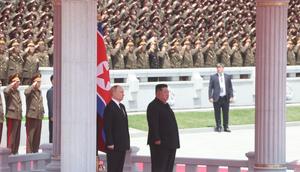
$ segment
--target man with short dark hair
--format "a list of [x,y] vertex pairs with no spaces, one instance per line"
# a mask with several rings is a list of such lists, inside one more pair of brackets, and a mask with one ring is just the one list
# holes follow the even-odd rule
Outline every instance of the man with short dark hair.
[[213,103],[216,126],[215,131],[220,132],[221,132],[222,129],[221,124],[221,110],[222,108],[223,116],[223,123],[224,131],[227,132],[231,132],[228,126],[229,114],[228,116],[229,110],[229,103],[233,101],[233,90],[232,86],[231,77],[230,75],[224,74],[224,66],[221,62],[216,65],[217,69],[217,73],[215,74],[210,76],[209,89],[208,93],[209,99],[210,102]]
[[126,151],[130,149],[130,142],[128,124],[128,120],[126,111],[125,107],[121,102],[124,97],[124,90],[120,85],[116,85],[111,88],[111,93],[112,99],[105,108],[104,113],[104,128],[106,141],[107,165],[107,172],[122,172],[125,160]]
[[174,112],[170,107],[167,101],[169,97],[169,92],[167,84],[158,84],[155,89],[156,95],[154,100],[149,104],[147,109],[148,133],[148,139],[147,143],[150,147],[151,158],[151,162],[152,166],[151,165],[152,172],[172,172],[173,170],[174,162],[176,153],[176,149],[180,147],[179,141],[179,137],[178,128]]

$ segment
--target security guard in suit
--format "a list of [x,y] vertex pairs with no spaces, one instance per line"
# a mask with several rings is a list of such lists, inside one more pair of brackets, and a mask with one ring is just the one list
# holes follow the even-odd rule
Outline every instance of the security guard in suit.
[[44,116],[44,112],[43,101],[42,93],[40,89],[41,83],[41,74],[37,73],[39,74],[34,75],[32,79],[32,83],[29,87],[25,89],[24,93],[26,98],[26,126],[27,140],[26,153],[34,153],[38,152],[40,143],[42,120]]
[[4,93],[6,105],[6,112],[7,132],[7,147],[12,150],[11,151],[12,154],[17,154],[18,152],[20,140],[21,123],[22,117],[22,104],[20,96],[20,93],[18,89],[20,82],[19,74],[14,74],[9,77],[9,82],[10,84],[4,89]]

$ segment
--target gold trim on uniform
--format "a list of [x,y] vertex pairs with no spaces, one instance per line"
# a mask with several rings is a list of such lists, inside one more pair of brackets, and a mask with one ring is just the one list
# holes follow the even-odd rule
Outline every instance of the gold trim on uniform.
[[267,7],[282,6],[288,6],[288,2],[257,2],[256,5],[258,7]]

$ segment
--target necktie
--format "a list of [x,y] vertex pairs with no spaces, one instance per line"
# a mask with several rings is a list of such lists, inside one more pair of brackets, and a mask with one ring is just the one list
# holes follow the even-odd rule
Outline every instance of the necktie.
[[122,104],[120,102],[119,106],[124,116],[126,115],[125,110],[123,108]]

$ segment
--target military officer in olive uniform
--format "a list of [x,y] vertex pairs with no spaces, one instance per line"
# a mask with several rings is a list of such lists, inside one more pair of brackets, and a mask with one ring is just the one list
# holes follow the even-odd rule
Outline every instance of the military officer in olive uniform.
[[27,53],[24,58],[25,62],[23,67],[23,71],[22,76],[23,80],[22,84],[25,85],[30,85],[31,83],[32,77],[38,72],[39,64],[39,60],[37,54],[35,54],[35,44],[33,42],[29,42],[31,43],[28,43],[26,53],[27,51]]
[[36,54],[38,58],[39,62],[39,67],[48,67],[50,66],[49,57],[48,50],[47,52],[46,46],[44,41],[39,41],[38,44],[37,52]]
[[123,43],[123,39],[118,39],[120,40],[117,40],[114,48],[112,49],[111,50],[111,55],[113,67],[113,69],[123,69],[125,68],[124,59],[122,52]]
[[41,133],[42,121],[44,114],[43,100],[42,93],[40,89],[41,83],[41,76],[40,74],[36,74],[32,79],[32,83],[29,87],[25,89],[24,93],[26,97],[26,124],[27,142],[26,153],[34,153],[38,152],[40,144]]
[[299,65],[300,65],[300,36],[297,41],[297,43],[295,47],[294,46],[294,50],[296,58],[296,64]]
[[231,50],[228,43],[227,38],[224,38],[221,43],[222,45],[220,49],[216,52],[216,54],[218,58],[221,63],[228,67],[231,66],[230,58],[231,54]]
[[24,61],[22,56],[22,52],[20,46],[20,44],[16,41],[15,40],[12,44],[12,49],[9,56],[8,65],[8,76],[10,76],[17,73],[20,74],[22,73],[23,69],[23,65]]
[[198,39],[195,43],[195,47],[196,48],[192,49],[193,62],[193,66],[196,67],[203,67],[204,65],[204,57],[202,51],[201,45],[201,41],[199,40]]
[[20,139],[21,124],[22,116],[22,104],[19,91],[18,88],[20,84],[20,79],[17,73],[9,77],[9,84],[4,90],[4,94],[6,105],[6,113],[7,133],[7,148],[11,149],[11,153],[13,154],[17,154],[19,149]]
[[182,55],[181,56],[180,51],[181,49],[180,44],[178,40],[176,42],[175,40],[174,46],[171,47],[169,51],[170,59],[171,63],[171,67],[174,68],[179,68],[181,67]]
[[6,50],[6,46],[5,41],[1,39],[0,42],[0,79],[2,83],[2,85],[7,85],[7,74],[8,60],[9,60],[7,51]]
[[241,51],[244,61],[243,65],[246,66],[254,66],[255,61],[254,60],[254,54],[253,50],[251,46],[251,39],[249,38],[247,38],[245,43],[244,46],[241,47]]
[[181,65],[182,68],[189,68],[193,67],[193,59],[191,51],[191,44],[189,40],[187,40],[184,42],[184,46],[182,47],[181,54],[182,58]]
[[243,59],[240,51],[240,47],[237,40],[234,40],[233,42],[232,49],[232,53],[231,58],[232,56],[232,62],[231,66],[236,67],[241,67],[243,64]]
[[124,52],[125,68],[128,69],[135,69],[136,67],[137,58],[134,52],[134,44],[131,40],[130,42],[128,42],[126,47],[124,51]]
[[161,68],[171,68],[171,64],[170,57],[168,53],[168,49],[169,47],[168,43],[164,43],[162,47],[161,51],[159,51],[158,55],[160,63]]
[[205,66],[208,67],[212,67],[216,65],[217,63],[217,57],[216,55],[214,42],[212,38],[209,38],[207,41],[207,45],[203,48],[203,52],[205,59]]
[[296,57],[294,51],[293,42],[290,40],[288,40],[287,45],[287,65],[296,65]]
[[149,64],[149,58],[148,58],[149,56],[146,50],[146,43],[147,42],[143,41],[139,44],[140,46],[135,49],[136,59],[137,57],[136,65],[137,63],[136,67],[139,69],[148,69],[150,67]]

